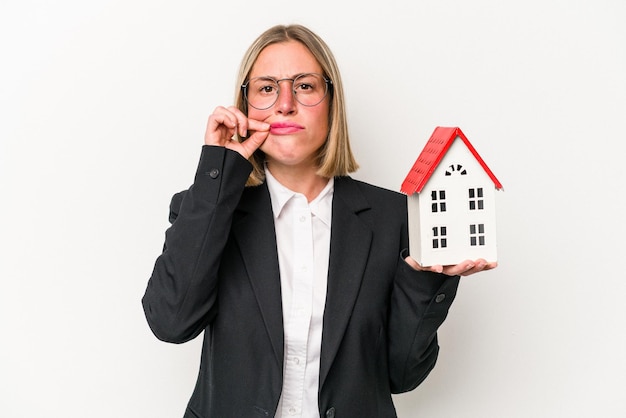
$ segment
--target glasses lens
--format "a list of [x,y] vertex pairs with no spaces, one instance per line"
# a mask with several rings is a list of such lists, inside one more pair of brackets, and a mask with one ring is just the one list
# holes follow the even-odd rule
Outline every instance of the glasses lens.
[[295,98],[299,103],[305,106],[314,106],[320,103],[327,94],[328,84],[324,77],[318,74],[310,73],[300,75],[294,79],[284,79],[278,80],[268,77],[258,77],[250,79],[248,83],[244,85],[245,91],[246,99],[251,106],[257,109],[262,110],[270,108],[276,102],[279,92],[279,82],[293,81],[292,90]]
[[260,109],[266,109],[272,106],[278,97],[278,91],[279,87],[277,81],[273,79],[265,77],[258,77],[250,80],[245,91],[248,103],[255,108]]
[[324,98],[327,92],[327,83],[321,75],[317,74],[304,74],[299,76],[294,79],[293,88],[296,100],[304,106],[314,106],[320,103]]

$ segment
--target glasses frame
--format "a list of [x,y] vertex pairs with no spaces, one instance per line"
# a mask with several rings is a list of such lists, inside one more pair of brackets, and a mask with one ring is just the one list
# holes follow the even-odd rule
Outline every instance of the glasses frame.
[[[285,81],[291,81],[292,85],[291,89],[294,99],[303,106],[308,107],[313,107],[319,105],[325,98],[332,89],[333,84],[331,79],[319,73],[302,73],[293,78],[288,78],[276,79],[272,77],[255,77],[249,80],[245,83],[241,85],[242,93],[245,100],[249,105],[258,110],[267,110],[274,106],[278,100],[280,93],[280,82]],[[301,77],[307,76],[314,75],[320,76],[324,80],[326,87],[325,92],[321,99],[316,104],[305,104],[299,101],[298,96],[293,87],[295,85],[295,81]],[[268,107],[256,107],[248,100],[247,93],[248,86],[251,81],[260,78],[270,80],[275,82],[278,87],[276,93],[274,101]]]

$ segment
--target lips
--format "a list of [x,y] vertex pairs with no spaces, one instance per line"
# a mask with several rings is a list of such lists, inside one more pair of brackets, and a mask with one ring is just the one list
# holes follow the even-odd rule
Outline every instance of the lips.
[[304,129],[304,127],[298,124],[290,122],[275,122],[270,125],[270,133],[276,135],[281,135],[292,134],[300,131]]

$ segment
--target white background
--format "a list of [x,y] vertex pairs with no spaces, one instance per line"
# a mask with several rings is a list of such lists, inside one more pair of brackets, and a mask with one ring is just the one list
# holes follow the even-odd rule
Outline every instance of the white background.
[[239,61],[250,42],[265,29],[277,23],[303,23],[321,35],[334,51],[345,81],[354,151],[362,167],[354,177],[396,190],[436,125],[460,127],[506,188],[498,195],[499,268],[462,281],[456,302],[440,332],[441,353],[437,367],[419,389],[395,398],[400,417],[626,417],[626,278],[624,272],[624,125],[626,114],[626,2],[619,0],[455,0],[388,0],[383,2],[203,1],[0,0],[0,417],[37,417],[181,417],[195,381],[199,360],[200,340],[179,346],[162,343],[150,334],[139,302],[163,241],[171,195],[192,183],[207,117],[216,105],[231,104]]

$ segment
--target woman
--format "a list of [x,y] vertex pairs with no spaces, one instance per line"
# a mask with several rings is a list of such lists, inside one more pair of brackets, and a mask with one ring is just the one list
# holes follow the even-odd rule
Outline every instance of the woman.
[[422,268],[408,256],[406,198],[402,195],[351,179],[348,174],[358,168],[349,146],[341,78],[331,51],[319,37],[303,26],[275,26],[261,35],[251,46],[242,60],[235,106],[217,108],[209,118],[201,157],[192,187],[174,196],[164,250],[156,262],[142,303],[153,334],[164,341],[183,343],[204,332],[201,366],[196,386],[184,417],[384,417],[396,417],[391,394],[412,390],[420,384],[434,366],[438,352],[436,332],[446,316],[457,290],[459,277],[495,267],[484,260],[469,261],[453,266]]

